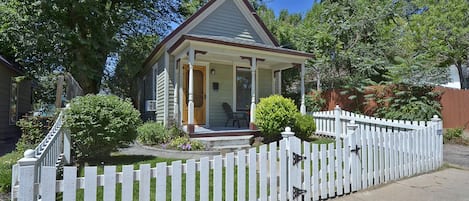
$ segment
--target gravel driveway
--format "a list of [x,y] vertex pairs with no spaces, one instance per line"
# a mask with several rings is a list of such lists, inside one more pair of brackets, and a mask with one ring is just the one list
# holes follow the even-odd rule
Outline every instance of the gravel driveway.
[[454,144],[444,144],[443,149],[444,158],[444,162],[460,166],[465,168],[469,168],[469,146],[458,145]]

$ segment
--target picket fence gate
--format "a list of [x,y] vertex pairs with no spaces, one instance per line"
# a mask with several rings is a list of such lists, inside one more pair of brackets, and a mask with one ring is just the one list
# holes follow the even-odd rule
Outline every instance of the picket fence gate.
[[55,200],[60,196],[66,201],[82,200],[107,200],[112,201],[119,197],[123,200],[155,200],[159,201],[170,200],[203,201],[208,200],[225,201],[310,200],[319,200],[348,194],[362,189],[434,170],[442,166],[442,148],[441,121],[435,117],[432,122],[415,130],[386,132],[350,121],[343,130],[347,133],[333,143],[325,144],[317,144],[301,141],[287,128],[282,134],[283,140],[258,147],[227,154],[197,160],[175,161],[170,164],[158,163],[153,167],[149,164],[143,164],[136,170],[133,165],[125,165],[119,173],[116,166],[104,166],[104,174],[98,174],[98,167],[84,167],[84,177],[77,177],[77,167],[63,167],[63,179],[56,180],[57,167],[42,167],[40,182],[27,185],[28,179],[36,173],[33,166],[19,167],[19,185],[13,186],[12,197],[16,200],[37,200],[50,201]]

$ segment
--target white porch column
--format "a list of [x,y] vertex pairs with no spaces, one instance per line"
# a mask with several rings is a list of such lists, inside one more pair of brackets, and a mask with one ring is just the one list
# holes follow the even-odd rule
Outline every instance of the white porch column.
[[193,48],[190,48],[189,51],[189,82],[188,101],[188,129],[189,133],[193,133],[194,129],[194,111],[193,92],[194,81],[193,76],[193,66],[195,58],[195,52]]
[[301,70],[300,74],[301,80],[301,103],[300,110],[301,114],[305,115],[306,114],[305,97],[305,85],[304,81],[305,73],[305,65],[303,62],[301,65]]
[[175,122],[174,123],[178,126],[180,126],[179,113],[179,106],[178,102],[179,90],[179,74],[180,68],[179,66],[180,60],[181,59],[177,58],[174,63],[175,64],[174,69],[174,101],[173,99],[174,109],[173,114]]
[[257,63],[257,59],[256,57],[252,57],[251,60],[251,75],[252,79],[251,84],[251,98],[250,117],[250,127],[253,128],[254,126],[255,119],[256,103],[256,75]]

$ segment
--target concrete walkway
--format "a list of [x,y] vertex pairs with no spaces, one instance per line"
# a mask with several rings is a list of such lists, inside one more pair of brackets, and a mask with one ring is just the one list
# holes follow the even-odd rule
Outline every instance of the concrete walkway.
[[469,201],[469,169],[462,169],[448,168],[443,170],[410,178],[406,179],[363,191],[336,198],[330,200],[337,201]]

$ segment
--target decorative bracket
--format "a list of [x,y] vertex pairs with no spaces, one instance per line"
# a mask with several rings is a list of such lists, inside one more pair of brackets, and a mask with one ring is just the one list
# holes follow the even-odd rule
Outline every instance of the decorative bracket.
[[293,165],[296,165],[303,160],[306,160],[306,156],[303,156],[298,154],[294,152],[293,153]]
[[293,187],[293,198],[294,200],[300,196],[301,195],[306,193],[307,191],[308,190],[301,189],[294,186]]

